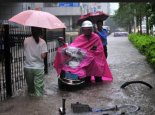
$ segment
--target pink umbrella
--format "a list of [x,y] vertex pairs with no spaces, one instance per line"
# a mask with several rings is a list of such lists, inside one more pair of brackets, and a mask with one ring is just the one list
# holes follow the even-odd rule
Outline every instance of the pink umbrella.
[[105,20],[110,16],[104,13],[105,12],[98,11],[97,12],[93,12],[87,13],[87,14],[80,17],[77,23],[80,25],[81,25],[81,23],[85,20],[89,20],[93,22],[94,24],[99,20]]
[[31,26],[45,28],[49,29],[53,29],[66,28],[66,26],[55,16],[47,12],[35,10],[28,10],[21,12],[18,14],[9,19],[9,21],[13,22],[26,26]]

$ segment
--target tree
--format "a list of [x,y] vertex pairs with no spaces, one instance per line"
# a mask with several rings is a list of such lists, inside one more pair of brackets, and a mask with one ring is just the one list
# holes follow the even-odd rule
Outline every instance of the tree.
[[[140,34],[141,33],[142,35],[142,21],[145,16],[146,18],[146,13],[147,15],[146,10],[147,12],[146,7],[147,9],[146,4],[145,2],[138,3],[132,2],[134,3],[124,3],[126,2],[122,3],[123,2],[119,3],[120,6],[115,15],[114,18],[119,25],[127,29],[129,32],[130,33],[134,25],[135,25],[135,26],[135,27],[139,27],[138,29]],[[136,19],[136,25],[135,24],[134,19],[135,17]]]
[[127,29],[130,33],[131,32],[131,28],[133,21],[133,15],[134,17],[133,13],[134,13],[132,8],[131,8],[133,4],[131,3],[119,3],[119,7],[120,6],[118,10],[117,9],[116,13],[114,17],[114,21],[115,19],[117,23],[122,27],[126,28],[126,31]]
[[155,2],[150,2],[152,3],[147,3],[147,11],[148,15],[149,19],[148,17],[148,22],[149,24],[148,25],[150,30],[152,30],[153,26],[154,24],[155,26]]

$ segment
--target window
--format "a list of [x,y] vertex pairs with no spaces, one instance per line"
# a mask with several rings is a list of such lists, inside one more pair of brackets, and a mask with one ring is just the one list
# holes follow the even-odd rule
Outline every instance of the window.
[[49,2],[50,3],[44,3],[44,7],[57,7],[57,3],[53,3]]

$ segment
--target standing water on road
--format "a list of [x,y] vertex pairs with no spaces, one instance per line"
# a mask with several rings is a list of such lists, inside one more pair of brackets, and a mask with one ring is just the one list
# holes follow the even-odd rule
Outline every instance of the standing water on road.
[[[130,43],[127,37],[113,37],[111,34],[108,38],[108,56],[107,60],[110,68],[113,75],[113,82],[105,82],[97,84],[93,83],[88,87],[86,87],[80,90],[74,91],[60,91],[58,88],[56,71],[52,70],[45,78],[45,95],[41,98],[31,97],[27,96],[25,89],[21,91],[14,97],[0,104],[0,115],[12,115],[10,114],[18,115],[59,115],[58,108],[62,107],[62,98],[66,98],[66,115],[100,115],[105,112],[90,112],[77,114],[73,113],[71,107],[71,103],[79,102],[83,104],[87,104],[93,108],[104,108],[113,107],[117,105],[120,106],[126,104],[130,104],[140,106],[140,110],[135,113],[132,113],[132,115],[154,115],[155,111],[155,106],[154,108],[155,103],[154,99],[155,95],[155,90],[149,88],[143,84],[133,84],[129,85],[123,89],[119,87],[127,81],[138,80],[144,81],[150,84],[154,87],[155,85],[155,74],[154,70],[150,68],[146,61],[144,56],[140,54],[136,48]],[[119,113],[118,111],[109,113],[109,115],[115,115]]]

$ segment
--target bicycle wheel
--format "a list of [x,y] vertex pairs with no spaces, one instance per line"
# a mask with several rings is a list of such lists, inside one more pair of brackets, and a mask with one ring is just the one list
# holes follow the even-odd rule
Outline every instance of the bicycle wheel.
[[129,114],[137,112],[140,108],[139,106],[130,104],[126,104],[124,105],[118,106],[118,109],[116,111],[116,115],[129,115]]

